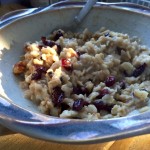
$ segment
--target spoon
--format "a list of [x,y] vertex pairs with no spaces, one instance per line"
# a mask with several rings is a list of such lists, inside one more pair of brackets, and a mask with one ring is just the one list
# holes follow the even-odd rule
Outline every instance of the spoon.
[[75,19],[74,19],[77,24],[79,24],[85,17],[90,11],[95,4],[96,4],[97,0],[87,0],[86,4],[85,5],[81,10],[77,16],[75,16]]

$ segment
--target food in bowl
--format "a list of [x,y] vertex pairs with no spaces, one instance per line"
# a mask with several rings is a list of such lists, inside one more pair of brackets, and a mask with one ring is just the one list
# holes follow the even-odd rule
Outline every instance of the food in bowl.
[[93,33],[86,29],[81,33],[64,32],[64,31],[60,29],[55,31],[48,37],[41,37],[41,40],[33,43],[27,42],[24,47],[25,53],[21,60],[14,65],[13,72],[15,75],[23,77],[23,81],[20,81],[21,87],[24,89],[25,97],[29,99],[37,104],[42,113],[63,118],[95,119],[105,119],[125,116],[134,110],[140,112],[149,111],[150,85],[149,77],[150,75],[150,70],[148,69],[150,65],[150,51],[146,46],[140,45],[140,41],[136,38],[130,38],[128,34],[119,33],[102,28],[100,30]]

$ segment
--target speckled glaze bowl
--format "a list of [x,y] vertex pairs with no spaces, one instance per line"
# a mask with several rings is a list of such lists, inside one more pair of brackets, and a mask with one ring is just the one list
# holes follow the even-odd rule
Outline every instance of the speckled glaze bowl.
[[[16,132],[40,139],[59,142],[76,144],[79,143],[86,144],[109,141],[133,136],[143,134],[150,133],[150,111],[142,114],[134,114],[126,117],[103,120],[89,121],[73,119],[63,119],[47,116],[40,113],[35,105],[30,101],[24,98],[23,92],[19,86],[18,81],[14,76],[12,72],[12,67],[23,53],[22,48],[25,42],[38,40],[43,35],[47,35],[55,29],[62,28],[69,28],[73,23],[73,18],[80,10],[84,3],[64,2],[48,8],[24,10],[21,14],[11,17],[1,22],[0,31],[0,124]],[[150,11],[148,8],[126,3],[114,4],[97,3],[80,25],[78,25],[77,31],[83,30],[86,27],[93,31],[97,30],[103,26],[112,30],[120,32],[127,33],[132,36],[134,35],[140,37],[143,43],[150,47]]]

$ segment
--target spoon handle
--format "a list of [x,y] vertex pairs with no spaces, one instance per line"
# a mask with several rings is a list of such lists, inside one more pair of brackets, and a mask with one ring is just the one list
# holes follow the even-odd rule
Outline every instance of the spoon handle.
[[95,4],[97,1],[98,0],[87,0],[86,4],[85,5],[81,10],[77,16],[75,16],[75,21],[76,23],[80,23],[83,19],[88,13]]

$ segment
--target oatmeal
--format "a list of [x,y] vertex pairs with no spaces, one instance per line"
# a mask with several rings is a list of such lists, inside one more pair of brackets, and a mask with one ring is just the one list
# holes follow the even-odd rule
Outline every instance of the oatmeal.
[[55,31],[48,37],[41,37],[40,41],[33,43],[26,43],[24,47],[25,53],[21,60],[14,65],[13,72],[15,75],[23,77],[23,81],[20,81],[21,87],[24,89],[25,97],[37,104],[42,113],[53,116],[64,118],[96,119],[102,119],[125,116],[134,110],[141,112],[147,111],[149,110],[150,86],[150,70],[148,69],[150,66],[150,52],[146,46],[140,45],[138,40],[135,38],[131,38],[126,34],[119,33],[104,29],[102,29],[92,34],[87,28],[81,33],[64,32],[62,29]]

